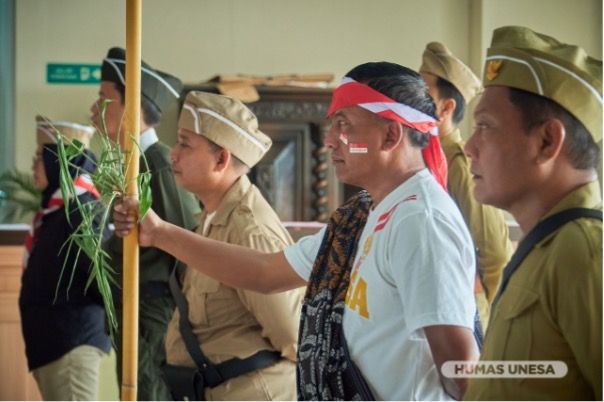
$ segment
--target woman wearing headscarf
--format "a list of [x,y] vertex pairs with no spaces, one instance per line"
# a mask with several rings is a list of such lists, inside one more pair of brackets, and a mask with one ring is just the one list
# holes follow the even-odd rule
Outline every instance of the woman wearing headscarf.
[[[22,327],[29,369],[33,374],[44,400],[97,400],[99,371],[102,356],[110,351],[111,343],[106,328],[103,302],[95,282],[87,285],[91,267],[91,260],[75,246],[69,247],[67,241],[83,220],[74,199],[65,200],[60,189],[60,172],[55,130],[60,132],[67,141],[77,139],[87,147],[94,130],[90,127],[67,122],[51,122],[38,116],[37,135],[37,148],[32,167],[36,187],[42,191],[40,209],[36,214],[29,234],[26,238],[24,265],[19,303]],[[87,149],[69,160],[69,175],[73,181],[80,204],[93,203],[100,197],[89,176],[96,170],[96,160],[93,153]],[[106,228],[101,228],[100,213],[94,216],[95,229],[106,232]],[[94,206],[100,208],[100,202]]]

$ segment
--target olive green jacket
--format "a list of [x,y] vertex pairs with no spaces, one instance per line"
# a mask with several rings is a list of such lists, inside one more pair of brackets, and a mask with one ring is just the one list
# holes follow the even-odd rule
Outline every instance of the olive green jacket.
[[[471,379],[464,400],[553,400],[602,400],[602,220],[582,218],[567,223],[537,244],[512,275],[505,290],[493,309],[480,360],[562,361],[569,370],[562,378],[534,379],[521,378],[507,379],[496,378],[480,379]],[[582,186],[565,197],[542,219],[564,210],[577,207],[603,209],[598,181]]]

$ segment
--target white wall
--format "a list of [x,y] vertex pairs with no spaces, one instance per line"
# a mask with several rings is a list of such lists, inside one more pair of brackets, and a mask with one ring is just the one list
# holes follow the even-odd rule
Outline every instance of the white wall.
[[[200,82],[220,73],[244,73],[261,74],[330,72],[339,77],[357,64],[372,60],[389,60],[417,68],[425,42],[432,40],[445,40],[464,59],[467,55],[469,0],[380,0],[370,3],[365,0],[180,0],[172,2],[161,0],[144,0],[143,5],[143,59],[155,67],[177,75],[187,82]],[[34,115],[40,113],[56,118],[87,122],[89,105],[94,101],[97,87],[89,85],[52,85],[46,83],[46,63],[100,63],[109,46],[125,44],[125,6],[122,0],[18,0],[17,4],[16,89],[16,151],[18,168],[27,169],[34,144]],[[436,23],[426,24],[431,16]]]
[[[593,55],[601,58],[602,36],[602,4],[599,0],[366,0],[144,0],[142,58],[154,67],[171,72],[187,82],[200,82],[220,73],[243,73],[260,74],[332,72],[339,77],[358,63],[387,59],[417,69],[425,43],[434,40],[443,41],[462,59],[480,73],[483,54],[489,43],[492,29],[505,24],[525,25],[568,42],[582,45]],[[39,113],[55,118],[86,122],[97,91],[95,85],[52,85],[46,83],[46,63],[100,63],[108,48],[115,45],[125,46],[125,2],[121,0],[17,0],[16,5],[16,156],[18,169],[28,169],[34,146],[34,116]],[[169,140],[174,137],[163,126],[159,135]]]

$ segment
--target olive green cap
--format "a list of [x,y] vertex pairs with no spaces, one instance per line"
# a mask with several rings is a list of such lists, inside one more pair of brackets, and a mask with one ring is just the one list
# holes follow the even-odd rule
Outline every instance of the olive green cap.
[[431,42],[427,44],[422,56],[422,64],[419,70],[420,73],[426,73],[434,75],[443,79],[451,83],[461,94],[467,105],[482,89],[480,80],[472,71],[472,70],[459,59],[443,44],[439,42]]
[[[141,94],[150,101],[162,112],[171,104],[180,98],[180,93],[183,87],[181,80],[172,75],[153,68],[145,62],[141,60]],[[126,65],[126,53],[125,49],[118,47],[112,47],[108,52],[106,57],[103,61],[101,69],[101,80],[113,82],[121,85],[125,87]]]
[[487,52],[483,83],[484,87],[493,86],[505,86],[519,89],[539,95],[554,101],[564,108],[582,123],[590,133],[596,142],[602,138],[602,61],[589,57],[583,48],[576,46],[562,43],[552,37],[537,33],[525,27],[513,26],[500,27],[494,31],[491,46]]
[[272,144],[271,139],[259,130],[256,116],[239,100],[225,96],[198,91],[190,91],[186,97],[179,118],[178,127],[202,135],[212,142],[228,150],[235,156],[251,168],[259,161],[270,148]]
[[64,141],[68,144],[75,139],[84,144],[85,148],[89,148],[91,139],[95,131],[94,127],[67,121],[52,121],[45,117],[38,115],[36,118],[36,130],[37,144],[40,145],[57,143],[57,131],[64,137]]

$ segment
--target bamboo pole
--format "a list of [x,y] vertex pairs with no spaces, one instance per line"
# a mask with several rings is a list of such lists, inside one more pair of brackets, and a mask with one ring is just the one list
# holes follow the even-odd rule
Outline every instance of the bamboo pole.
[[[127,0],[126,9],[126,84],[125,97],[124,134],[121,139],[123,148],[125,152],[126,166],[127,193],[138,200],[138,192],[136,180],[139,172],[139,150],[137,145],[139,141],[140,127],[141,79],[141,63],[142,9],[141,0]],[[123,371],[122,376],[121,399],[127,401],[137,400],[138,338],[139,294],[139,261],[138,228],[134,229],[124,240],[123,273],[123,290],[122,365]]]

